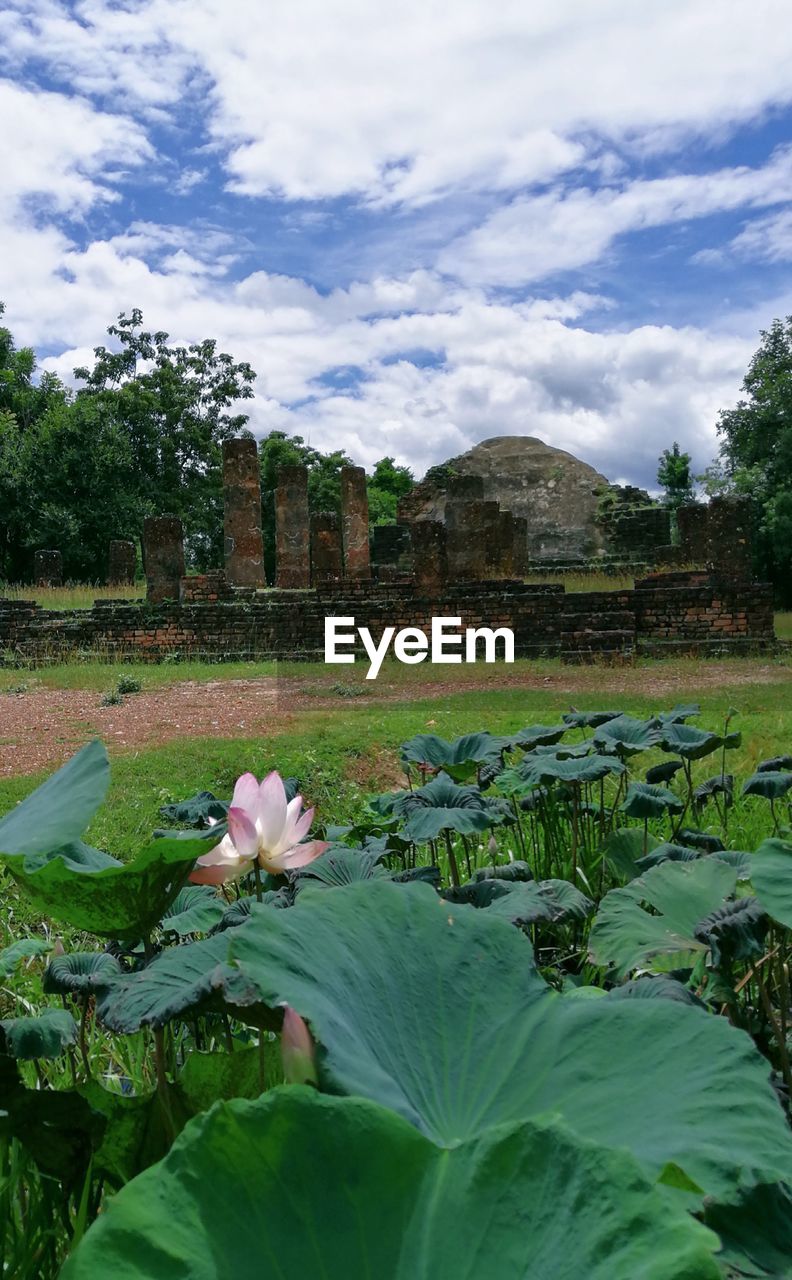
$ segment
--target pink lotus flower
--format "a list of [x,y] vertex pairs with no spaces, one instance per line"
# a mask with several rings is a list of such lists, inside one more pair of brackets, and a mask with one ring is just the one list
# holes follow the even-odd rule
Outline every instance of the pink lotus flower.
[[274,875],[306,865],[328,849],[328,843],[321,841],[301,842],[308,832],[314,815],[314,808],[302,812],[302,797],[298,795],[288,803],[282,778],[274,770],[259,784],[253,774],[247,772],[237,780],[228,817],[228,833],[214,849],[199,858],[189,879],[195,883],[217,884],[245,873],[256,860],[262,868]]
[[311,1034],[305,1021],[290,1006],[286,1004],[281,1039],[281,1054],[285,1082],[292,1084],[303,1084],[316,1086],[318,1082],[317,1077],[315,1047]]

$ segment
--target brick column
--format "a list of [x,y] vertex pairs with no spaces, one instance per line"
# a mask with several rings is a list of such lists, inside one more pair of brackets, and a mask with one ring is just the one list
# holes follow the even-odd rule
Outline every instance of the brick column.
[[708,533],[709,508],[705,505],[690,503],[678,507],[676,518],[679,541],[680,556],[683,563],[705,565],[709,558]]
[[476,475],[452,476],[447,485],[445,509],[446,543],[449,581],[453,582],[484,576],[475,569],[479,558],[483,566],[483,549],[472,545],[470,536],[472,504],[483,501],[484,482],[482,477]]
[[136,561],[136,547],[134,542],[129,540],[111,540],[109,544],[108,559],[108,584],[113,585],[132,585],[135,579]]
[[165,600],[178,600],[180,595],[180,581],[185,573],[183,534],[182,522],[178,517],[171,515],[145,518],[143,534],[143,555],[147,586],[147,600],[151,603],[158,603]]
[[498,538],[498,550],[497,565],[499,576],[505,579],[510,579],[514,577],[514,517],[510,511],[499,511],[497,534]]
[[358,466],[343,466],[341,470],[341,510],[344,575],[353,579],[370,579],[371,573],[369,539],[369,517],[365,470]]
[[276,542],[276,586],[285,589],[304,589],[310,587],[310,523],[308,501],[308,467],[298,464],[284,466],[278,469],[278,483],[275,493]]
[[515,578],[524,579],[529,573],[528,537],[528,523],[526,517],[513,516],[513,573]]
[[445,525],[438,521],[419,520],[411,524],[411,531],[413,570],[416,587],[427,592],[435,592],[443,589],[448,584],[448,565]]
[[260,474],[257,444],[252,438],[241,437],[227,440],[223,444],[224,530],[226,576],[230,586],[251,587],[262,587],[266,585],[264,569],[261,512]]
[[342,548],[340,519],[334,512],[320,512],[312,515],[310,521],[311,573],[311,586],[317,586],[339,581],[342,576]]
[[63,574],[62,553],[57,549],[43,549],[35,552],[34,561],[34,580],[37,587],[60,587],[63,583]]
[[742,582],[752,581],[753,576],[752,499],[740,496],[723,496],[711,498],[707,525],[708,541],[708,560],[723,576]]

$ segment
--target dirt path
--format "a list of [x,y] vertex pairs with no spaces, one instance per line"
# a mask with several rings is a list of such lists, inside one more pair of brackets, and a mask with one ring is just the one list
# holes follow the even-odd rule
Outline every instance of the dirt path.
[[128,696],[121,705],[102,707],[96,689],[32,689],[22,694],[0,693],[0,777],[31,773],[39,769],[57,766],[92,737],[98,736],[114,751],[157,745],[184,738],[260,737],[277,734],[305,712],[332,708],[341,714],[345,706],[363,707],[384,702],[441,699],[449,695],[486,689],[544,690],[574,701],[575,695],[590,694],[675,698],[685,689],[688,696],[738,685],[789,682],[789,671],[767,663],[728,665],[704,663],[683,682],[673,666],[634,668],[563,668],[557,674],[490,672],[474,680],[379,682],[370,691],[363,680],[354,683],[362,691],[348,702],[331,689],[332,679],[264,678],[175,683]]

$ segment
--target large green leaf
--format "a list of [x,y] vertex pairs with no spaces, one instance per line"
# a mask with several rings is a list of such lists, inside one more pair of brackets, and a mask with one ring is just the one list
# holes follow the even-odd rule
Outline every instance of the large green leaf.
[[519,772],[528,784],[535,785],[557,781],[579,785],[593,783],[611,774],[624,772],[624,765],[611,756],[595,754],[576,758],[527,757],[519,767]]
[[366,850],[337,847],[328,850],[306,866],[298,871],[296,877],[297,889],[301,890],[309,886],[338,887],[367,880],[388,878],[390,874],[387,869],[379,864],[382,856],[379,850]]
[[663,786],[639,781],[634,781],[629,784],[621,810],[629,816],[644,820],[660,818],[666,813],[672,812],[679,813],[683,807],[682,801],[672,792]]
[[594,740],[601,750],[615,753],[622,757],[627,757],[658,745],[661,739],[661,733],[653,720],[641,721],[626,715],[621,715],[602,724],[595,729]]
[[675,967],[683,967],[683,960],[703,956],[709,943],[697,934],[697,927],[735,891],[737,870],[711,858],[702,858],[691,862],[665,861],[652,868],[623,888],[611,890],[602,901],[588,942],[594,963],[612,967],[621,978],[640,966],[668,968],[667,956],[676,956]]
[[783,798],[792,786],[792,773],[777,771],[756,772],[743,784],[742,795],[755,795],[773,801]]
[[4,1036],[6,1051],[13,1058],[24,1060],[56,1058],[68,1048],[74,1045],[77,1039],[77,1024],[69,1011],[62,1009],[46,1009],[36,1016],[23,1016],[0,1020],[0,1027]]
[[[221,932],[210,938],[169,948],[160,953],[145,967],[118,980],[102,994],[97,1003],[97,1018],[113,1031],[128,1034],[144,1026],[160,1027],[172,1019],[227,1006],[243,1006],[248,1010],[257,1003],[257,990],[235,969],[226,963],[229,936]],[[282,913],[271,911],[273,917]]]
[[486,732],[465,735],[452,741],[448,741],[434,734],[418,734],[401,745],[401,760],[407,764],[414,763],[440,769],[457,781],[463,781],[475,775],[478,767],[484,764],[499,761],[508,740],[494,737]]
[[113,955],[103,952],[73,952],[51,958],[43,977],[43,990],[50,994],[89,996],[113,983],[122,971],[119,962]]
[[442,772],[428,784],[412,792],[402,793],[393,805],[393,812],[405,820],[401,832],[416,844],[437,838],[444,830],[452,830],[462,834],[470,834],[484,830],[494,822],[484,799],[476,786],[458,786]]
[[194,1051],[189,1054],[178,1080],[179,1089],[186,1104],[193,1113],[208,1110],[218,1099],[255,1098],[265,1089],[283,1083],[283,1072],[279,1040],[264,1038],[261,1047],[237,1048],[234,1052],[212,1053]]
[[378,883],[348,887],[342,894],[304,893],[289,912],[254,908],[250,924],[230,935],[230,954],[270,1008],[287,1003],[308,1020],[320,1045],[320,1082],[333,1091],[366,1095],[399,1112],[441,1145],[452,1146],[497,1124],[553,1113],[583,1137],[636,1152],[654,1177],[673,1162],[708,1193],[732,1194],[741,1181],[776,1180],[792,1169],[792,1142],[768,1079],[768,1068],[748,1037],[720,1018],[702,1018],[699,1011],[664,1001],[569,1000],[551,991],[534,969],[531,947],[524,934],[489,914],[441,901],[427,886]]
[[175,933],[181,937],[187,935],[197,933],[209,933],[222,919],[228,904],[209,886],[199,885],[186,885],[176,896],[163,916],[161,922],[162,931]]
[[75,1185],[82,1186],[91,1155],[101,1141],[105,1126],[105,1119],[75,1090],[31,1089],[24,1087],[15,1064],[11,1058],[0,1054],[0,1119],[3,1133],[12,1136],[25,1147],[43,1173],[60,1180],[68,1190]]
[[774,838],[763,841],[753,855],[751,862],[751,880],[758,898],[772,918],[792,929],[792,843]]
[[593,909],[593,903],[569,882],[553,879],[543,881],[511,882],[500,879],[478,879],[461,886],[458,890],[452,887],[444,891],[446,901],[468,904],[480,909],[486,909],[495,917],[522,926],[541,922],[558,923],[569,918],[584,919]]
[[98,741],[92,741],[0,820],[0,853],[8,855],[36,854],[59,848],[79,839],[104,798],[109,782],[109,763],[104,746]]
[[0,979],[6,979],[11,975],[23,959],[28,959],[42,956],[52,949],[53,943],[44,939],[32,938],[22,938],[12,943],[0,951]]
[[68,859],[56,853],[32,870],[28,870],[22,857],[6,858],[10,871],[40,912],[80,930],[107,937],[137,939],[148,935],[179,891],[196,858],[215,843],[215,837],[190,833],[190,838],[170,837],[154,840],[130,862],[111,865],[99,870],[71,865]]
[[699,760],[711,754],[724,744],[724,739],[717,735],[683,723],[672,722],[663,726],[662,739],[663,749],[689,760]]
[[624,1280],[716,1280],[720,1273],[711,1253],[718,1239],[653,1189],[629,1155],[584,1143],[553,1123],[525,1123],[470,1140],[448,1152],[439,1149],[395,1115],[365,1100],[323,1097],[300,1087],[276,1090],[254,1102],[222,1103],[189,1125],[163,1162],[118,1193],[62,1271],[62,1279],[173,1280],[177,1276],[200,1280],[321,1277],[325,1280]]

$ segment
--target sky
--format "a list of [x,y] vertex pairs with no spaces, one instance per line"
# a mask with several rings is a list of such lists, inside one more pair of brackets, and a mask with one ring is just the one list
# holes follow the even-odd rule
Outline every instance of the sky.
[[276,429],[298,434],[320,449],[341,448],[366,467],[388,454],[420,475],[429,467],[497,434],[528,434],[576,454],[612,480],[654,487],[659,453],[676,439],[702,471],[717,453],[717,411],[734,403],[761,329],[792,311],[792,24],[788,0],[598,0],[390,0],[127,0],[122,3],[0,0],[0,296],[17,343],[36,347],[43,366],[71,381],[120,312],[142,308],[146,328],[166,330],[178,344],[209,338],[257,371],[255,399],[244,406],[257,436]]

